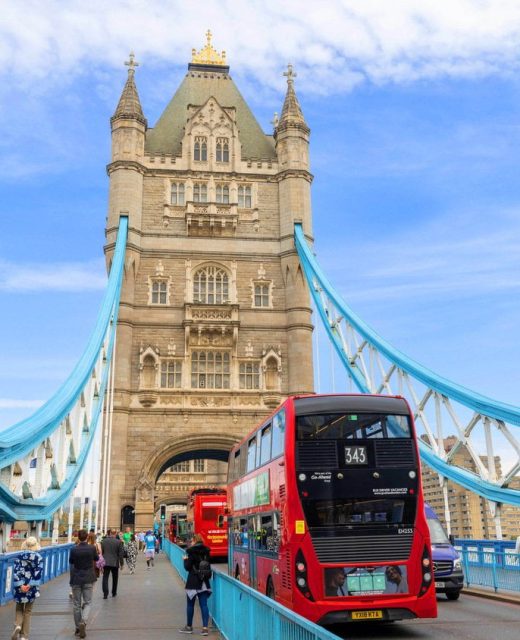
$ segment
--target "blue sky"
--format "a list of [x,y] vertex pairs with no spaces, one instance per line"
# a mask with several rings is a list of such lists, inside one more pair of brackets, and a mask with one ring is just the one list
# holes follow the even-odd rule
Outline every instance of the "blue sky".
[[325,2],[303,12],[301,2],[150,2],[114,0],[107,9],[101,2],[18,2],[6,0],[0,32],[0,110],[3,115],[0,126],[0,426],[6,426],[29,414],[61,384],[82,352],[95,321],[106,280],[102,253],[108,185],[105,169],[111,148],[109,122],[127,76],[123,62],[133,48],[140,65],[135,76],[145,114],[152,127],[184,76],[192,47],[202,47],[206,28],[212,28],[215,48],[226,49],[233,78],[265,131],[270,131],[273,113],[281,110],[285,89],[284,68],[291,61],[297,70],[296,89],[311,132],[314,229],[318,259],[332,282],[358,314],[393,345],[427,367],[460,384],[500,400],[518,405],[520,346],[520,185],[519,181],[520,117],[520,5],[511,1],[454,0],[450,3],[405,1]]

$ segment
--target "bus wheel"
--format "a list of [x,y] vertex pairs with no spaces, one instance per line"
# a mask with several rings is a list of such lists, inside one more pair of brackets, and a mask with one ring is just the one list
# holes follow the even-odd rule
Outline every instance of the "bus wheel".
[[240,581],[240,570],[238,565],[236,565],[235,572],[235,579],[239,581]]
[[275,590],[273,582],[271,577],[269,577],[267,583],[266,592],[266,596],[272,599],[275,599]]

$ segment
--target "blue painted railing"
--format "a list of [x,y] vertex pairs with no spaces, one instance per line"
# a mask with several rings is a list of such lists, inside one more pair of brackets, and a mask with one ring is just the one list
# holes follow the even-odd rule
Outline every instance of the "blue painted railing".
[[[223,573],[215,572],[212,581],[213,594],[208,603],[212,619],[222,636],[227,640],[289,640],[339,640],[338,636],[294,613],[285,607]],[[173,565],[184,579],[186,574],[182,560],[185,550],[165,540],[165,551]]]
[[496,592],[500,590],[513,591],[520,595],[520,555],[513,552],[507,553],[507,551],[498,552],[493,550],[493,544],[479,548],[476,544],[473,548],[469,546],[464,548],[456,547],[461,554],[463,566],[465,583],[468,587],[479,586],[492,589]]
[[[42,583],[46,583],[69,570],[69,552],[74,544],[65,544],[52,546],[42,548],[40,552],[44,561],[44,567]],[[21,553],[20,551],[6,554],[0,554],[0,606],[13,599],[12,587],[13,577],[13,568],[15,559]]]

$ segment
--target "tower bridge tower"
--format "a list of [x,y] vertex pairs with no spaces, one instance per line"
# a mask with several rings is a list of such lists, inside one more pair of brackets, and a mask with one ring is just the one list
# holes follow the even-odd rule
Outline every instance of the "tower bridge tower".
[[213,49],[209,32],[207,44],[199,53],[195,49],[186,75],[153,129],[148,127],[135,82],[136,61],[130,54],[127,80],[112,120],[112,155],[108,170],[110,183],[106,254],[110,263],[120,215],[128,215],[129,227],[124,285],[121,298],[114,369],[115,387],[109,463],[110,477],[108,526],[119,526],[121,509],[133,507],[136,527],[148,527],[153,520],[155,483],[162,472],[174,463],[195,458],[227,459],[229,449],[289,394],[313,392],[312,333],[310,300],[293,243],[294,221],[301,221],[307,237],[312,238],[309,159],[309,131],[296,96],[292,65],[287,70],[287,91],[280,118],[276,121],[274,135],[265,135],[231,78],[224,54]]

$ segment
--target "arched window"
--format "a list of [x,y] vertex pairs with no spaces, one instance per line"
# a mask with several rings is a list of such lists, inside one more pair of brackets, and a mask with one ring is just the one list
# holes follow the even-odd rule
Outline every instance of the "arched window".
[[222,304],[229,301],[229,279],[228,275],[223,269],[213,266],[207,266],[197,271],[194,276],[193,281],[193,298],[194,302],[205,304]]
[[177,183],[173,182],[171,186],[171,205],[179,205],[181,206],[185,204],[185,192],[184,183]]
[[206,137],[199,136],[195,138],[194,145],[194,161],[207,161],[207,141]]
[[229,144],[227,138],[218,138],[216,145],[216,162],[229,162]]
[[216,202],[223,204],[229,204],[229,185],[223,185],[219,184],[216,188]]
[[252,203],[251,196],[251,186],[238,186],[238,207],[243,208],[251,208]]
[[193,202],[205,203],[208,201],[207,194],[207,185],[204,183],[195,183],[193,187]]

